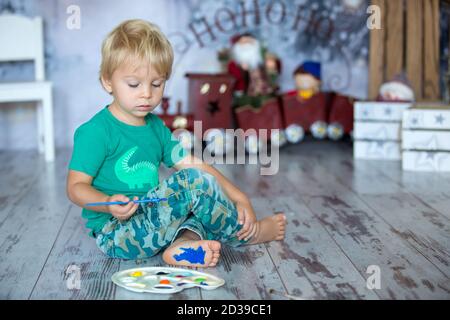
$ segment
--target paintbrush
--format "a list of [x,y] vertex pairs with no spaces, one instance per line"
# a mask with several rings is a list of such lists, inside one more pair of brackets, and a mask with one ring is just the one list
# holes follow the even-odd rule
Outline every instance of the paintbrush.
[[268,291],[269,294],[274,294],[285,297],[292,300],[306,300],[300,297],[284,293],[271,288]]
[[127,202],[118,201],[110,202],[103,202],[87,203],[86,206],[91,206],[110,205],[118,205],[116,204],[122,205],[127,204],[130,202],[138,203],[159,202],[168,200],[167,199],[167,198],[154,198],[150,199],[134,200]]

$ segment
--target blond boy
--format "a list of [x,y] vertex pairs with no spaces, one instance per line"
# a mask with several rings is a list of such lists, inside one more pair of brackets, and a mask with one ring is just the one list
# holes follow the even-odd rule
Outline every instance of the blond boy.
[[[160,104],[166,83],[170,77],[173,60],[173,51],[169,42],[156,25],[142,20],[128,20],[117,26],[103,42],[100,79],[104,89],[112,95],[113,101],[77,129],[74,136],[74,147],[67,180],[67,193],[71,201],[83,208],[82,216],[87,220],[87,226],[101,251],[111,257],[127,259],[146,258],[163,251],[163,259],[167,264],[207,267],[215,266],[220,256],[221,243],[234,246],[284,239],[286,219],[282,213],[257,221],[249,198],[213,167],[188,154],[172,136],[170,131],[152,111]],[[178,170],[163,182],[159,182],[158,171],[161,162]],[[128,204],[86,207],[86,203],[120,201]],[[163,198],[167,199],[156,203],[136,203],[132,201],[145,198]]]

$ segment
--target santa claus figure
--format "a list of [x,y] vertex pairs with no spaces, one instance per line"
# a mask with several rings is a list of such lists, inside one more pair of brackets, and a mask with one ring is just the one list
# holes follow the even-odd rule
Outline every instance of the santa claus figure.
[[249,104],[258,107],[261,103],[261,98],[274,94],[277,87],[276,83],[277,73],[281,69],[281,65],[274,55],[264,53],[259,41],[250,33],[246,33],[232,37],[231,60],[228,65],[228,71],[236,80],[234,88],[234,92],[239,101],[237,105]]
[[380,87],[378,99],[376,100],[383,101],[409,102],[413,102],[415,99],[414,93],[410,84],[408,80],[404,74],[397,74],[392,80],[385,83]]

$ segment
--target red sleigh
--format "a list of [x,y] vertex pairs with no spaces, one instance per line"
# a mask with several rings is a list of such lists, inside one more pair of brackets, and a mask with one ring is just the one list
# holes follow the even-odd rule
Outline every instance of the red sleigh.
[[291,92],[283,95],[283,109],[287,134],[292,126],[299,126],[305,132],[310,132],[315,138],[320,139],[327,137],[333,140],[340,140],[345,134],[349,134],[353,129],[353,105],[354,99],[350,97],[334,92],[321,92],[306,100],[297,98],[296,93]]
[[284,144],[284,136],[282,135],[284,128],[284,122],[280,105],[280,102],[278,98],[271,98],[263,103],[259,108],[253,108],[252,106],[248,105],[237,108],[234,110],[237,126],[239,128],[246,132],[245,141],[245,146],[248,152],[252,153],[256,153],[261,146],[261,144],[270,140],[272,143],[276,143],[280,146]]
[[338,140],[342,138],[345,134],[349,134],[353,131],[354,115],[353,106],[354,102],[354,98],[337,93],[333,93],[330,105],[328,117],[328,124],[327,133],[329,138],[333,140]]
[[327,94],[320,92],[308,99],[302,99],[298,97],[296,92],[288,92],[282,96],[282,108],[284,116],[284,123],[286,130],[286,135],[289,142],[296,143],[300,141],[306,132],[310,132],[315,138],[322,139],[326,137],[327,130],[328,104],[329,97]]
[[[203,130],[198,138],[203,138],[203,131],[217,130],[215,134],[221,136],[215,140],[223,145],[219,149],[215,148],[215,152],[226,152],[225,144],[229,139],[225,135],[225,129],[232,129],[241,128],[246,134],[251,128],[256,135],[246,135],[245,139],[253,141],[246,141],[246,150],[252,153],[257,152],[259,143],[269,139],[272,144],[283,145],[286,140],[292,143],[296,143],[302,140],[305,133],[311,133],[315,138],[322,139],[327,137],[334,140],[341,139],[343,135],[351,133],[353,126],[353,99],[344,95],[332,92],[320,92],[308,99],[299,98],[296,91],[285,93],[278,97],[267,100],[258,108],[254,108],[249,105],[240,107],[233,110],[232,103],[233,94],[231,89],[234,81],[230,75],[224,74],[187,74],[189,81],[189,111],[186,117],[187,129],[192,130],[189,125],[195,120],[201,120]],[[260,129],[267,129],[267,135],[260,135]],[[166,117],[168,122],[175,118]],[[234,114],[235,123],[232,122]],[[234,144],[234,140],[230,142]]]

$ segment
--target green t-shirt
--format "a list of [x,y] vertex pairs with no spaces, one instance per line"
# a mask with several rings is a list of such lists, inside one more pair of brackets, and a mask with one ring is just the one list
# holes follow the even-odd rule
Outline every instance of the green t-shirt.
[[[149,190],[159,184],[158,170],[161,162],[170,168],[184,157],[187,153],[172,135],[169,129],[158,116],[150,113],[146,117],[146,126],[134,126],[126,124],[113,116],[107,106],[86,122],[75,131],[73,152],[69,167],[72,170],[83,172],[93,177],[92,186],[96,189],[108,195],[123,194],[131,198],[135,196],[141,197],[146,195]],[[112,214],[83,209],[82,217],[88,220],[86,227],[92,229],[89,235],[94,236],[112,216]]]

